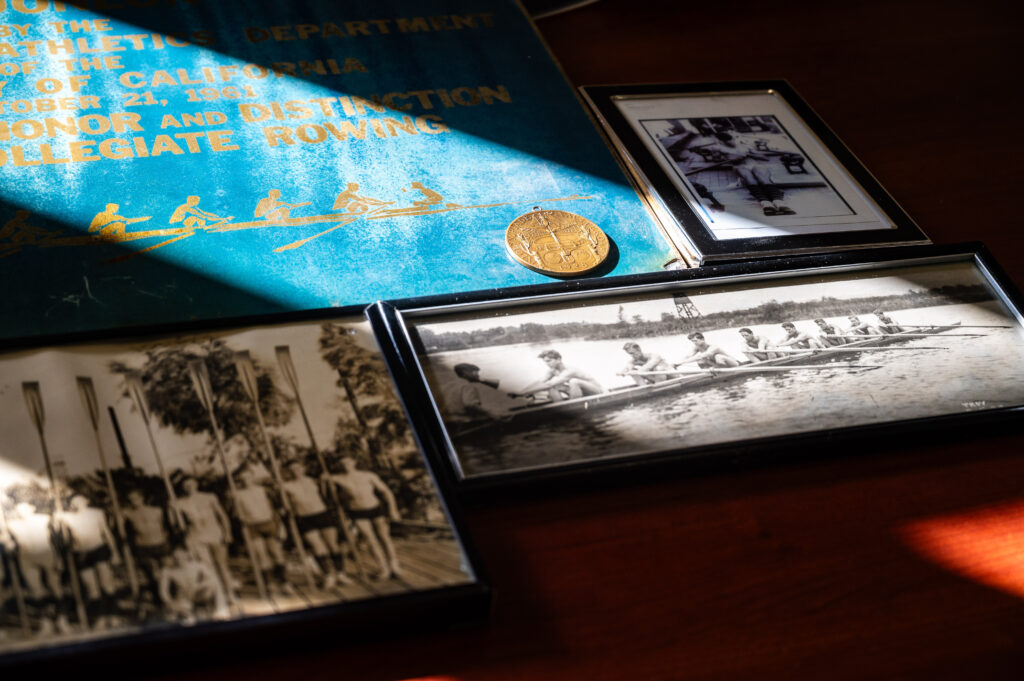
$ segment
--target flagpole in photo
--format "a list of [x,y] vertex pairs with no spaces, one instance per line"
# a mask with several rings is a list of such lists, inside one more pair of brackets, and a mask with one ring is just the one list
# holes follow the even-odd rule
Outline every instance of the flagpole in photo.
[[[326,460],[316,441],[310,422],[301,397],[298,378],[290,353],[289,346],[275,346],[275,351],[281,372],[292,391],[294,395],[313,450],[324,476],[329,476]],[[346,543],[352,553],[359,577],[364,582],[368,581],[368,576],[357,551],[355,541],[348,524],[348,520],[339,499],[334,483],[328,483],[329,493],[338,514],[339,523]]]
[[[21,626],[24,634],[31,635],[31,626],[28,618],[24,594],[19,576],[19,571],[17,565],[20,561],[20,555],[16,558],[18,549],[4,555],[7,555],[10,578],[13,588]],[[8,537],[12,536],[9,529],[7,514],[7,510],[2,500],[0,500],[0,523],[2,523],[3,534]]]
[[[22,382],[23,393],[29,413],[38,434],[48,479],[50,484],[53,507],[51,517],[55,516],[62,508],[60,497],[49,452],[44,434],[45,412],[41,396],[40,383],[34,382]],[[69,542],[65,541],[64,532],[60,533],[64,557],[68,569],[73,596],[79,621],[86,630],[90,627],[82,595],[81,586],[77,569]]]
[[293,539],[306,580],[310,587],[315,586],[315,580],[304,548],[303,541],[296,522],[296,515],[288,496],[284,491],[283,482],[280,466],[267,430],[264,418],[259,407],[259,394],[255,367],[249,351],[239,351],[234,353],[234,361],[241,385],[252,403],[270,463],[273,476],[276,484],[281,494],[282,502],[288,518],[288,527]]
[[135,561],[128,540],[123,513],[110,468],[107,461],[100,437],[99,426],[99,411],[98,402],[92,378],[78,376],[76,380],[84,408],[89,417],[93,430],[98,455],[103,471],[111,501],[115,519],[115,523],[122,546],[132,596],[137,599],[139,595],[139,585]]
[[[208,369],[205,360],[200,358],[188,361],[188,369],[193,386],[202,405],[207,411],[214,437],[215,448],[224,470],[231,499],[237,510],[238,505],[236,489],[233,477],[226,458],[223,437],[214,413],[214,399]],[[264,600],[270,601],[259,565],[256,559],[248,528],[242,522],[241,531],[260,597]],[[230,585],[225,585],[226,589],[230,589]]]
[[128,471],[134,472],[135,468],[129,454],[120,426],[115,410],[113,406],[108,405],[107,410],[118,445],[122,459],[123,467]]

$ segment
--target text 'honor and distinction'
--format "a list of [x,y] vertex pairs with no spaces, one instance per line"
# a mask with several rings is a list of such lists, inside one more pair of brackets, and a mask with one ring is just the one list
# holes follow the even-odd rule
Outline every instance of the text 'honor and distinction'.
[[[121,71],[116,82],[134,91],[121,93],[120,107],[164,107],[180,93],[167,89],[189,86],[215,86],[185,89],[186,103],[207,103],[219,100],[251,100],[234,103],[242,123],[280,122],[298,119],[365,116],[361,121],[309,122],[293,126],[267,125],[261,129],[268,147],[393,138],[408,135],[449,133],[442,118],[430,110],[512,102],[506,85],[457,85],[447,88],[419,89],[360,97],[354,96],[321,97],[304,100],[262,101],[253,85],[264,79],[368,73],[369,69],[355,57],[289,62],[234,64],[139,71],[126,69],[118,52],[211,46],[217,39],[211,31],[193,31],[187,35],[139,34],[111,35],[111,19],[93,19],[44,21],[33,24],[0,24],[0,58],[22,59],[0,65],[0,98],[6,86],[18,77],[35,78],[42,57],[68,74],[54,79],[52,69],[32,83],[38,97],[0,100],[0,114],[45,114],[0,123],[0,142],[15,143],[7,149],[0,149],[0,167],[23,167],[241,150],[228,129],[138,135],[153,124],[134,113],[91,113],[76,117],[63,113],[105,108],[110,103],[96,94],[86,94],[93,71]],[[491,13],[243,28],[248,42],[305,40],[487,28],[495,26]],[[201,110],[162,115],[160,129],[218,125],[229,121],[223,110]],[[66,11],[64,3],[38,2],[30,8],[25,2],[11,9],[33,15],[48,9],[57,15]],[[31,39],[33,29],[53,34],[45,39]],[[94,140],[66,139],[84,135],[106,137]],[[108,89],[103,96],[117,97]],[[393,111],[396,116],[376,116]]]

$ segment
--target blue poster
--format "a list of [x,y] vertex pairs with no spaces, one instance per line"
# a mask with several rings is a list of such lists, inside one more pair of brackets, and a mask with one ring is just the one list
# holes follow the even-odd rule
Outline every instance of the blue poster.
[[544,283],[553,280],[516,263],[505,253],[505,231],[511,221],[537,207],[575,212],[603,228],[613,247],[604,275],[657,271],[673,255],[516,2],[487,0],[228,2],[217,0],[0,0],[0,188],[0,284],[4,287],[0,336],[9,337],[365,303],[380,299]]

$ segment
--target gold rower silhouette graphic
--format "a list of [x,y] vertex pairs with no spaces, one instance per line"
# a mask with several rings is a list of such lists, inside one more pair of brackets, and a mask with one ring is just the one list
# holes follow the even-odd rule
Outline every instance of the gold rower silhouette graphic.
[[256,204],[251,221],[233,222],[234,215],[222,216],[198,207],[202,197],[190,194],[168,217],[168,227],[148,230],[129,230],[128,225],[152,220],[152,216],[128,217],[119,214],[120,203],[109,203],[91,219],[87,234],[62,230],[47,230],[28,224],[30,211],[19,211],[0,228],[0,258],[14,254],[26,246],[39,248],[84,246],[141,241],[163,237],[157,243],[101,261],[106,264],[122,262],[193,236],[198,233],[210,234],[250,229],[299,228],[320,223],[334,223],[321,231],[272,249],[275,254],[297,249],[355,221],[432,215],[458,210],[476,210],[532,203],[593,200],[593,196],[568,195],[564,197],[470,205],[447,202],[442,194],[416,180],[400,190],[403,194],[414,190],[421,197],[404,206],[395,207],[396,201],[377,199],[362,193],[358,182],[348,182],[336,196],[329,212],[315,215],[292,217],[292,210],[312,205],[313,201],[290,203],[282,200],[282,191],[273,187]]
[[368,197],[362,196],[357,193],[359,189],[359,184],[354,182],[348,182],[344,191],[338,194],[332,207],[333,210],[344,210],[350,213],[366,213],[372,209],[377,209],[396,203],[393,201],[384,201]]
[[230,221],[234,216],[222,217],[198,208],[200,197],[195,195],[189,195],[184,204],[179,205],[172,214],[168,222],[172,224],[182,223],[187,228],[206,228],[208,220],[211,227]]
[[132,218],[127,218],[116,213],[120,207],[118,203],[108,203],[103,211],[96,214],[93,218],[88,229],[89,233],[97,233],[103,236],[115,236],[126,234],[126,225],[150,220],[152,216],[147,216]]
[[27,210],[21,209],[15,212],[14,216],[0,227],[0,258],[13,254],[21,250],[25,245],[37,245],[63,233],[63,230],[49,230],[29,224],[28,219],[31,213]]
[[263,198],[258,202],[254,212],[254,217],[263,219],[267,221],[284,221],[290,219],[290,210],[312,204],[309,201],[301,203],[292,204],[280,200],[281,195],[281,191],[277,189],[272,189],[268,191],[268,196]]

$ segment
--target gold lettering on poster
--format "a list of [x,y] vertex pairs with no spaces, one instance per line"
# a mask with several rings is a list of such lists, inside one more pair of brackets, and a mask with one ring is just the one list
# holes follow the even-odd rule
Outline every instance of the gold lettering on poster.
[[[335,145],[413,145],[453,131],[443,117],[449,109],[500,107],[513,102],[513,94],[505,84],[454,82],[410,83],[393,91],[373,92],[374,64],[353,47],[357,41],[434,40],[453,32],[485,32],[496,25],[494,14],[488,12],[375,18],[353,16],[334,21],[259,26],[237,25],[228,37],[203,29],[171,34],[129,25],[103,14],[127,5],[158,5],[168,11],[179,11],[201,0],[87,0],[73,5],[45,0],[0,0],[0,54],[0,168],[12,183],[45,167],[81,164],[126,165],[194,155],[246,153],[248,144],[297,156],[306,147],[326,148]],[[282,236],[270,250],[279,254],[298,249],[338,229],[368,220],[419,218],[454,211],[491,209],[512,203],[476,204],[447,198],[446,191],[425,178],[411,179],[372,191],[351,180],[323,192],[306,188],[307,196],[291,196],[295,190],[267,186],[254,205],[227,208],[214,197],[190,194],[177,197],[161,210],[129,211],[135,197],[122,195],[89,202],[82,220],[90,220],[84,233],[43,227],[44,216],[21,209],[0,225],[0,259],[30,249],[136,243],[143,247],[108,262],[119,262],[197,236],[255,229]],[[217,51],[218,41],[230,37],[254,44],[293,43],[295,54],[279,61],[235,59]],[[286,98],[281,92],[302,92],[301,84],[313,81],[324,96]],[[527,200],[531,203],[591,199],[574,195]],[[153,53],[156,58],[141,60],[139,53]],[[280,60],[285,45],[271,52]]]

